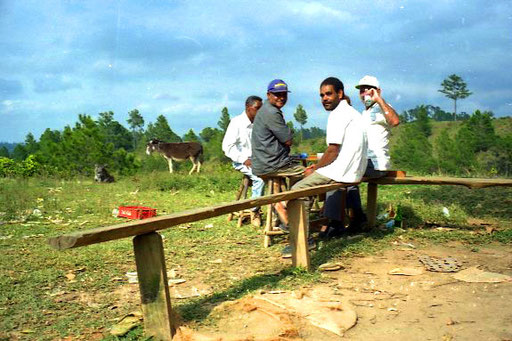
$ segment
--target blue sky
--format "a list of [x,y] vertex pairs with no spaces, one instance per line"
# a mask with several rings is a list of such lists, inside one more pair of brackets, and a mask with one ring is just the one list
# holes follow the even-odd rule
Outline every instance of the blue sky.
[[174,131],[182,135],[192,127],[197,133],[205,127],[216,126],[222,107],[227,106],[232,117],[242,112],[244,99],[250,95],[265,96],[266,86],[273,78],[284,78],[292,92],[284,109],[287,120],[292,120],[296,106],[302,103],[309,115],[308,126],[325,126],[327,116],[320,105],[318,94],[319,83],[328,76],[336,76],[342,80],[357,109],[363,109],[353,85],[365,74],[376,75],[381,82],[384,98],[400,112],[420,104],[433,104],[451,112],[453,103],[437,91],[444,78],[455,72],[464,79],[473,95],[458,102],[458,110],[470,113],[477,109],[492,110],[496,116],[510,116],[512,111],[512,1],[398,1],[393,0],[377,1],[136,1],[119,0],[14,1],[0,0],[0,142],[21,142],[30,131],[38,138],[46,128],[61,129],[66,125],[74,125],[80,112],[96,117],[100,112],[113,110],[115,119],[126,125],[127,113],[137,107],[148,124],[161,114],[165,115]]

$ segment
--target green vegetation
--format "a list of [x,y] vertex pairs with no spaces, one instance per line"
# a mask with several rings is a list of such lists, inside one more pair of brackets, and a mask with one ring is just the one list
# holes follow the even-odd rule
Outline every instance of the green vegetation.
[[470,177],[480,176],[485,177],[503,176],[509,178],[512,174],[512,139],[511,118],[494,119],[491,112],[481,112],[477,110],[466,120],[462,122],[433,122],[427,106],[420,106],[414,111],[415,117],[414,121],[403,124],[393,130],[391,144],[391,155],[395,168],[418,174],[428,174],[451,175]]

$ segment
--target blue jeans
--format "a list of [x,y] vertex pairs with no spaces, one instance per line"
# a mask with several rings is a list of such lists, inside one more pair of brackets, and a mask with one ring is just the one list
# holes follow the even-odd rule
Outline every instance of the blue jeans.
[[[263,194],[265,182],[259,177],[255,175],[252,173],[252,169],[248,167],[241,163],[233,162],[233,166],[235,170],[239,171],[245,175],[249,176],[252,182],[252,194],[251,198],[254,199],[262,196]],[[252,209],[255,211],[259,210],[259,206]]]

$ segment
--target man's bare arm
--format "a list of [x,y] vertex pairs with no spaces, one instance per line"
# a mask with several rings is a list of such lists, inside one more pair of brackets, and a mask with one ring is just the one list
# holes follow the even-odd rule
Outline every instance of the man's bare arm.
[[326,166],[332,163],[337,157],[339,153],[341,146],[342,145],[336,144],[330,144],[324,152],[322,158],[317,162],[319,163],[311,165],[307,168],[304,174],[306,176],[308,176],[313,172],[318,169]]
[[389,126],[394,127],[399,125],[400,121],[399,122],[399,117],[395,110],[388,104],[385,101],[381,96],[381,91],[372,89],[372,100],[374,100],[381,108],[384,113],[384,116]]

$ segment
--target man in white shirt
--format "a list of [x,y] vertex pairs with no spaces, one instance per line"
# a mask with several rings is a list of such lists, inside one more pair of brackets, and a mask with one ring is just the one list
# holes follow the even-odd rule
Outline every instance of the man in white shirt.
[[[344,95],[344,84],[337,78],[329,77],[320,84],[320,95],[322,104],[326,110],[330,112],[327,123],[326,138],[327,147],[318,163],[307,168],[304,173],[305,178],[295,184],[291,190],[302,189],[319,185],[341,182],[346,183],[359,183],[367,166],[367,140],[359,112],[350,106],[348,96]],[[304,198],[306,210],[306,217],[308,217],[310,202],[310,198]],[[291,249],[284,248],[282,256],[287,257]]]
[[[364,177],[371,178],[378,178],[386,175],[391,166],[389,151],[389,140],[391,128],[399,125],[399,118],[395,110],[382,98],[380,84],[376,77],[365,75],[355,87],[359,90],[359,96],[366,109],[362,113],[362,118],[366,131],[368,142],[368,165],[365,172]],[[362,209],[361,201],[358,186],[352,186],[348,188],[347,203],[347,208],[352,209],[353,213],[348,231],[350,233],[355,233],[360,232],[367,219]],[[342,233],[343,225],[339,220],[340,193],[336,193],[328,197],[326,204],[325,215],[332,219],[329,224],[328,237],[338,236]]]
[[[262,196],[264,188],[264,180],[253,174],[252,170],[251,153],[252,155],[251,140],[254,119],[258,111],[262,105],[262,99],[257,96],[250,96],[246,99],[244,112],[231,120],[226,131],[222,144],[222,149],[226,156],[232,160],[233,167],[245,175],[249,176],[252,182],[252,199]],[[255,207],[251,216],[251,221],[254,226],[261,226],[260,207]]]

